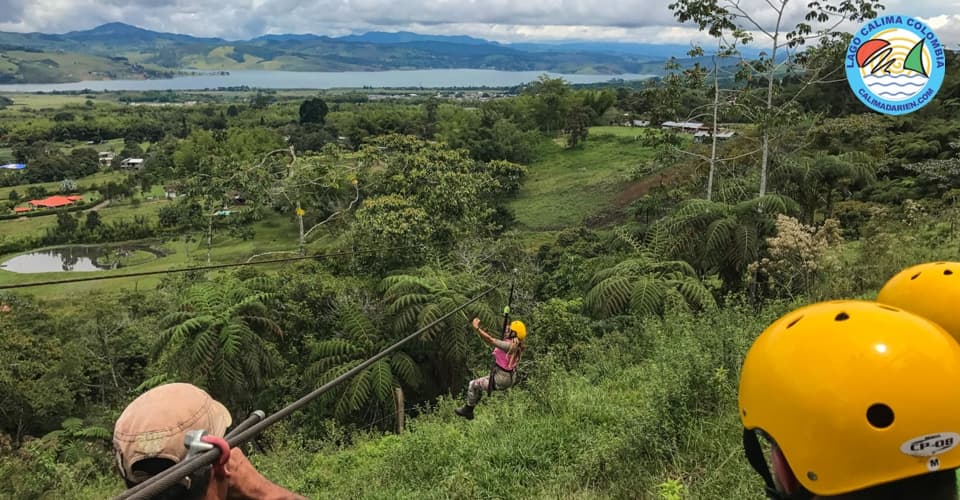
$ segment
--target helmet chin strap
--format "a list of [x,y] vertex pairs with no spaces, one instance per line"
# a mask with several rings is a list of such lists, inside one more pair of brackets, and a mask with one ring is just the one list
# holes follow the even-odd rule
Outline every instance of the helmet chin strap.
[[765,483],[765,492],[768,498],[772,500],[812,500],[813,494],[807,490],[793,478],[789,478],[795,487],[793,492],[786,494],[782,493],[776,486],[755,430],[744,429],[743,434],[743,444],[746,457],[752,467],[761,477]]

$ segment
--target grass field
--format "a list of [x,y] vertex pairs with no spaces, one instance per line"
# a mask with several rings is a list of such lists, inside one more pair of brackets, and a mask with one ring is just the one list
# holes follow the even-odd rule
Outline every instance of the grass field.
[[[120,171],[102,171],[90,176],[75,180],[78,186],[82,189],[93,184],[102,184],[111,182],[120,182],[128,175]],[[43,186],[49,193],[56,194],[60,188],[60,181],[54,182],[4,187],[0,188],[0,200],[8,199],[10,191],[16,190],[23,198],[29,188],[33,186]]]
[[639,137],[647,133],[653,129],[645,128],[638,128],[618,126],[600,126],[596,127],[591,127],[589,130],[590,135],[613,135],[619,137],[625,137],[634,138]]
[[630,171],[652,157],[654,149],[642,146],[637,142],[607,133],[607,129],[638,130],[620,127],[598,127],[590,129],[590,135],[584,145],[574,150],[568,150],[549,142],[543,143],[540,159],[532,164],[517,198],[509,203],[522,230],[550,230],[578,224],[588,217],[596,214],[609,206],[612,200],[623,188],[628,181]]
[[83,105],[87,99],[84,95],[63,95],[43,94],[21,93],[4,93],[3,95],[13,100],[14,104],[8,108],[10,111],[27,107],[35,109],[52,108],[57,108],[69,105]]

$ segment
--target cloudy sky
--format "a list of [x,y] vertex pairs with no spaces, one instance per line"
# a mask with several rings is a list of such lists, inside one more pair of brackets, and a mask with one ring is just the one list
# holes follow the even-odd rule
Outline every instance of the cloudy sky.
[[[433,34],[465,34],[504,42],[542,40],[580,39],[661,43],[685,43],[702,37],[694,28],[676,22],[667,6],[672,0],[279,0],[0,0],[0,31],[63,33],[67,31],[88,29],[106,22],[120,21],[154,30],[231,39],[245,39],[269,33],[310,33],[333,36],[370,31],[410,31]],[[942,41],[953,47],[960,45],[960,0],[886,0],[886,12],[910,14],[922,18],[936,30]],[[788,10],[789,18],[795,22],[802,19],[808,0],[791,0]],[[770,12],[764,0],[739,0],[752,13]],[[765,15],[767,23],[775,18]]]

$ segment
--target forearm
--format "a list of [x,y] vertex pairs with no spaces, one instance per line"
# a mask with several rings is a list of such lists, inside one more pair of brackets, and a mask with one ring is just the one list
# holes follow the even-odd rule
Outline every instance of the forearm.
[[484,342],[492,346],[496,346],[496,340],[490,335],[481,327],[477,327],[475,330]]
[[512,343],[505,341],[496,339],[489,334],[480,327],[477,330],[478,334],[487,344],[505,351],[509,352],[512,347]]
[[291,492],[273,483],[267,479],[256,470],[239,448],[233,448],[231,458],[228,466],[231,471],[229,495],[229,499],[234,500],[307,500],[302,496]]

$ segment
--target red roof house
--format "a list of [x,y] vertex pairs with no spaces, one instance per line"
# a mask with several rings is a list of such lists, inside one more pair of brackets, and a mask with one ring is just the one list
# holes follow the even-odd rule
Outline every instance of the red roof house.
[[14,210],[15,213],[21,213],[28,212],[32,210],[32,207],[15,207]]
[[82,196],[52,196],[42,200],[30,200],[29,203],[35,207],[40,208],[57,208],[70,205],[77,201],[82,200]]

